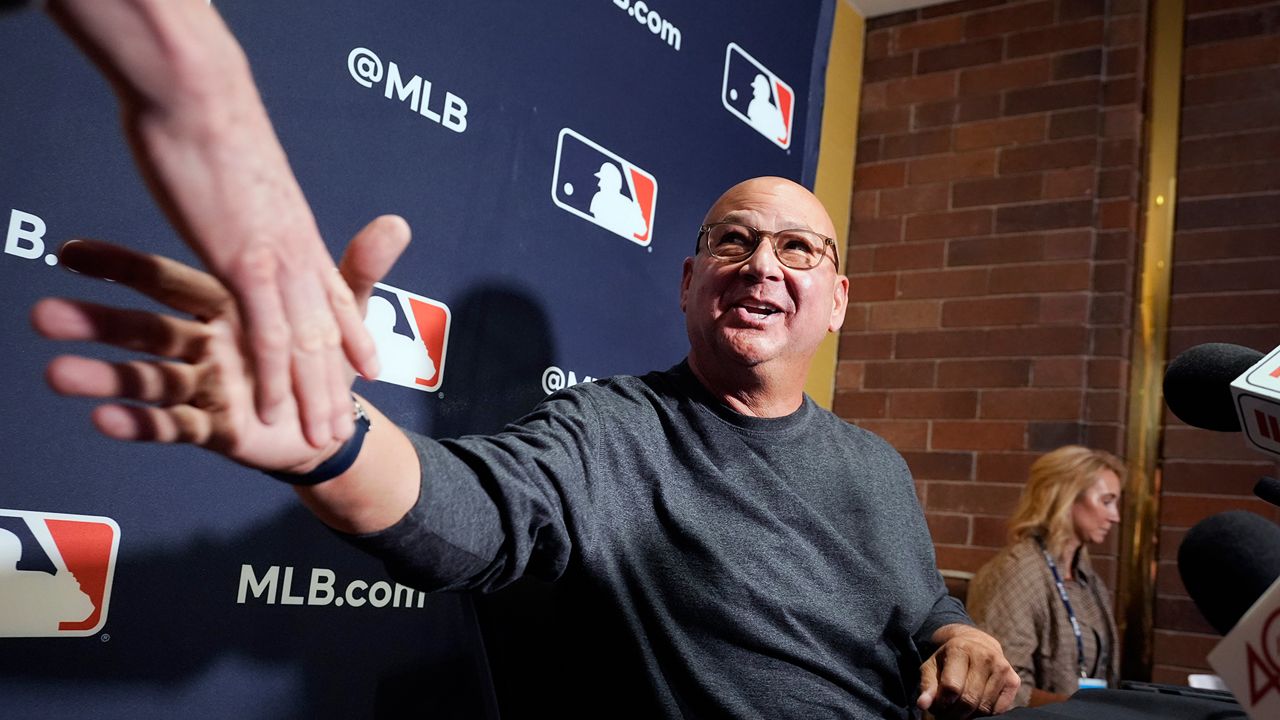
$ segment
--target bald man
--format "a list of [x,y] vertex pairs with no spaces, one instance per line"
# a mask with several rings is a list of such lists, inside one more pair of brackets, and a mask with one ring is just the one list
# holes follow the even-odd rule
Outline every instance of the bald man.
[[[395,579],[425,590],[497,590],[527,575],[557,581],[572,608],[562,641],[578,661],[558,671],[547,707],[562,715],[617,715],[648,717],[911,717],[919,706],[943,717],[1002,712],[1020,683],[993,638],[973,628],[961,605],[945,592],[908,468],[887,442],[822,410],[802,392],[811,359],[824,336],[841,328],[847,305],[849,279],[840,273],[834,225],[812,193],[787,179],[766,177],[740,182],[715,201],[703,221],[694,255],[684,260],[680,297],[690,343],[688,357],[668,370],[580,384],[556,393],[498,435],[436,441],[401,429],[364,401],[354,438],[315,449],[296,420],[264,425],[253,411],[254,383],[241,342],[235,298],[210,276],[165,260],[86,241],[68,245],[62,261],[74,270],[109,276],[207,321],[169,319],[178,340],[130,335],[137,316],[89,311],[72,301],[44,300],[33,313],[38,330],[64,340],[109,337],[131,348],[163,354],[174,348],[203,348],[204,356],[154,366],[141,383],[120,383],[124,369],[84,358],[56,358],[47,375],[60,392],[102,397],[133,387],[144,408],[107,404],[94,411],[97,427],[114,438],[194,443],[295,484],[302,500],[321,520],[384,560]],[[407,242],[407,229],[398,218],[379,218],[354,239],[340,268],[362,302]],[[94,329],[102,322],[118,325],[108,334]]]

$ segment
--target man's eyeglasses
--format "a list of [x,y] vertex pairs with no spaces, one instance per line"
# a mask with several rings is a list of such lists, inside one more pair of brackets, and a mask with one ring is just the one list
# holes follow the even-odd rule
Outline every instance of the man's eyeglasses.
[[763,231],[750,226],[729,222],[718,222],[700,226],[698,239],[699,245],[705,235],[707,248],[711,256],[727,262],[739,262],[753,256],[764,236],[772,237],[773,251],[781,264],[792,269],[805,270],[814,268],[827,256],[826,247],[831,246],[831,258],[839,269],[838,251],[833,239],[812,231],[800,229],[789,229],[774,231]]

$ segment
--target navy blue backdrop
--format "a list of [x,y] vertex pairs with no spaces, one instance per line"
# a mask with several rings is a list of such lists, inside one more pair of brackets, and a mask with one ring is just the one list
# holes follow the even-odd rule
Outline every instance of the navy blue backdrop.
[[[772,173],[813,185],[833,0],[512,2],[262,2],[229,0],[215,3],[246,50],[273,121],[332,252],[377,213],[397,212],[413,226],[414,241],[379,293],[380,326],[368,320],[393,375],[387,382],[358,381],[358,390],[406,427],[439,436],[496,430],[554,389],[590,378],[668,367],[688,348],[677,300],[681,260],[691,253],[704,209],[724,188],[746,177]],[[424,596],[390,584],[379,564],[346,546],[300,508],[289,488],[218,458],[187,449],[114,443],[91,431],[88,403],[56,397],[43,383],[43,365],[63,348],[38,339],[26,320],[35,300],[52,294],[143,305],[122,289],[65,273],[50,255],[65,238],[90,235],[191,260],[145,191],[120,132],[114,100],[102,78],[45,16],[33,10],[1,14],[0,227],[6,233],[0,273],[8,379],[0,388],[5,431],[0,435],[0,562],[9,543],[21,548],[12,571],[0,563],[0,715],[7,717],[365,717],[405,706],[426,717],[494,717],[497,712],[490,660],[519,642],[480,622],[468,595]]]

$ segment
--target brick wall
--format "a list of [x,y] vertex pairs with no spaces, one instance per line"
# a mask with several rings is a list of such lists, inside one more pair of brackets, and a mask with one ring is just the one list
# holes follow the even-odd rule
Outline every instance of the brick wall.
[[[1170,357],[1199,342],[1234,342],[1265,351],[1280,343],[1280,325],[1275,321],[1280,304],[1280,163],[1280,17],[1280,2],[1188,0],[1184,42],[1183,91],[1170,338]],[[1228,509],[1248,509],[1280,521],[1280,513],[1251,496],[1251,488],[1261,474],[1275,474],[1275,467],[1245,447],[1239,435],[1214,433],[1187,427],[1167,414],[1163,451],[1160,560],[1156,614],[1155,679],[1179,682],[1188,671],[1207,667],[1204,656],[1217,639],[1187,597],[1176,570],[1176,549],[1187,528],[1208,515]]]
[[[851,309],[841,341],[835,412],[886,436],[911,464],[943,569],[974,571],[1006,542],[1005,521],[1021,492],[1029,463],[1042,452],[1071,442],[1122,451],[1139,184],[1146,15],[1144,2],[1070,0],[964,1],[869,20],[850,247]],[[1114,588],[1114,539],[1095,557]]]
[[[852,303],[840,346],[835,411],[881,434],[897,446],[911,464],[943,569],[975,570],[1005,542],[1005,520],[1021,491],[1028,465],[1039,453],[1071,441],[1124,453],[1130,331],[1138,259],[1148,4],[1139,0],[966,0],[869,20],[849,250]],[[1226,340],[1268,351],[1280,339],[1280,100],[1280,1],[1187,0],[1170,356],[1199,342]],[[1240,436],[1193,429],[1166,415],[1161,464],[1162,483],[1154,680],[1181,683],[1188,671],[1206,669],[1205,654],[1216,640],[1181,587],[1174,562],[1181,537],[1197,520],[1221,510],[1245,507],[1280,521],[1280,514],[1250,496],[1254,481],[1276,468],[1245,448]],[[1114,588],[1116,532],[1095,557]]]

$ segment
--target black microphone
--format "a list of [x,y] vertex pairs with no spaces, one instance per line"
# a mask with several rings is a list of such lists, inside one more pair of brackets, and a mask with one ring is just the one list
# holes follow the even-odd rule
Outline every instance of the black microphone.
[[1263,476],[1256,484],[1253,490],[1256,496],[1276,506],[1280,507],[1280,481],[1274,478]]
[[1163,388],[1166,403],[1175,416],[1187,424],[1195,427],[1222,432],[1237,432],[1240,427],[1232,396],[1231,383],[1262,358],[1263,354],[1253,349],[1228,343],[1206,343],[1189,348],[1170,362],[1164,377]]
[[1179,547],[1177,562],[1179,573],[1190,596],[1206,620],[1221,634],[1227,634],[1240,618],[1280,576],[1280,527],[1260,516],[1246,511],[1228,511],[1205,518],[1190,529]]

